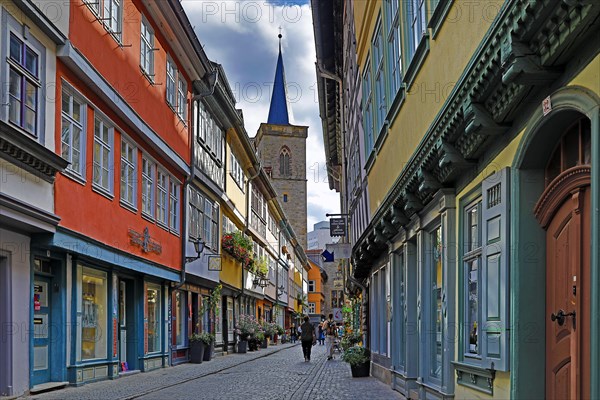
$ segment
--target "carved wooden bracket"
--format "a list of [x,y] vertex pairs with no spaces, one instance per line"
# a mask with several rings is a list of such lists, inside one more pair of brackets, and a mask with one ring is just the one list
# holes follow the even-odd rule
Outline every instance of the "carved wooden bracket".
[[405,192],[403,196],[405,204],[404,209],[408,215],[410,215],[421,210],[423,208],[423,204],[422,203],[417,196],[410,192]]
[[480,134],[489,136],[492,135],[497,135],[502,133],[508,128],[496,123],[493,118],[484,105],[468,101],[463,104],[463,111],[466,124],[465,133],[469,135],[476,134]]
[[418,187],[419,192],[424,194],[428,194],[437,190],[442,186],[441,184],[433,174],[421,168],[419,172],[419,177],[420,183]]
[[511,34],[503,42],[501,46],[501,63],[504,70],[501,81],[505,84],[515,83],[527,86],[542,85],[550,83],[560,76],[561,71],[557,69],[550,69],[542,66],[539,57],[529,47],[526,43],[515,41]]
[[392,217],[391,222],[393,225],[398,226],[405,226],[409,221],[409,220],[403,212],[399,208],[394,205],[393,204],[390,208],[390,212]]

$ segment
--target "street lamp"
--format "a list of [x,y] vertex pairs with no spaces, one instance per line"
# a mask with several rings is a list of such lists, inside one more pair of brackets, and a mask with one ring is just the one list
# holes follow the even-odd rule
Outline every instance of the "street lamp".
[[264,288],[268,286],[269,285],[269,281],[267,278],[255,276],[255,277],[253,281],[253,286],[259,286],[262,288]]
[[188,263],[192,262],[200,258],[203,251],[206,243],[199,238],[197,240],[193,241],[195,252],[196,250],[197,256],[195,257],[186,257],[185,261]]

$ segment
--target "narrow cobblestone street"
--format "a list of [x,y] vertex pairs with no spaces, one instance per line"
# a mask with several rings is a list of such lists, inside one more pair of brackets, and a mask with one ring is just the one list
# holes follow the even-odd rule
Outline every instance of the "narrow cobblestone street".
[[256,352],[223,356],[201,364],[185,364],[178,366],[121,378],[113,381],[104,381],[32,396],[28,399],[225,399],[229,400],[244,399],[294,400],[323,399],[402,399],[402,396],[374,378],[352,378],[349,365],[341,361],[337,353],[334,361],[326,361],[325,346],[314,346],[311,362],[305,364],[299,344],[274,345]]

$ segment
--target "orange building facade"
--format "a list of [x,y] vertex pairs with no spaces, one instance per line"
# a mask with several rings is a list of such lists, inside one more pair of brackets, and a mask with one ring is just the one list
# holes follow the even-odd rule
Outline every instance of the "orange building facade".
[[[45,341],[34,339],[32,385],[65,380],[76,385],[107,378],[114,378],[132,371],[145,371],[169,365],[179,353],[187,360],[187,349],[178,347],[191,330],[193,287],[183,284],[185,222],[186,184],[189,179],[191,155],[190,102],[192,95],[192,82],[204,76],[208,62],[205,55],[198,53],[197,38],[187,30],[173,2],[111,1],[76,0],[66,3],[63,10],[69,21],[64,26],[68,40],[57,49],[56,72],[56,109],[54,139],[56,153],[69,162],[67,168],[57,175],[54,189],[55,211],[61,220],[54,235],[40,235],[36,241],[36,250],[40,255],[34,277],[35,290],[55,287],[49,306],[34,311],[34,317],[49,325],[61,310],[66,314],[67,335]],[[36,359],[42,351],[47,362]]]
[[308,260],[310,268],[308,272],[308,314],[312,321],[320,321],[324,317],[323,312],[325,304],[325,296],[323,290],[323,285],[327,278],[326,273],[314,262],[310,258]]

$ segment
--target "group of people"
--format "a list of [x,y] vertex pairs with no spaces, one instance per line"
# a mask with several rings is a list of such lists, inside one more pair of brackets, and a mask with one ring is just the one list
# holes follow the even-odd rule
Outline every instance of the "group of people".
[[305,362],[309,362],[310,360],[312,347],[318,343],[321,345],[326,344],[327,360],[332,360],[333,358],[334,344],[339,331],[336,323],[333,319],[333,314],[329,314],[328,318],[320,323],[316,329],[309,321],[309,317],[305,315],[302,326],[296,328],[293,323],[290,330],[291,339],[293,343],[300,338]]

